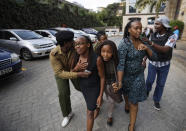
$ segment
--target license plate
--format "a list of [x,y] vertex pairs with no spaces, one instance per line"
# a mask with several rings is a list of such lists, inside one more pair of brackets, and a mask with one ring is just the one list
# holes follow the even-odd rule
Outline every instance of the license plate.
[[45,53],[45,54],[49,54],[51,50],[47,50]]
[[3,70],[0,70],[0,76],[11,72],[12,71],[12,67],[10,67]]

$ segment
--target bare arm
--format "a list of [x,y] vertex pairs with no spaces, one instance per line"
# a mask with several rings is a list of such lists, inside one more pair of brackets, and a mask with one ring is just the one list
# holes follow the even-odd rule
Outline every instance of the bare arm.
[[104,65],[102,60],[101,57],[98,57],[97,60],[97,66],[98,72],[100,79],[100,93],[97,101],[98,107],[101,105],[103,94],[104,90],[105,78]]
[[122,86],[122,80],[124,75],[124,71],[118,71],[117,74],[118,80],[118,84],[119,90]]
[[148,42],[148,44],[152,46],[156,51],[163,53],[167,53],[171,48],[171,47],[164,45],[166,46],[161,46],[153,42],[148,40],[147,38],[143,38],[142,40],[146,42]]
[[172,48],[168,46],[161,46],[157,44],[150,41],[149,45],[150,44],[153,48],[154,47],[155,50],[162,53],[166,53]]

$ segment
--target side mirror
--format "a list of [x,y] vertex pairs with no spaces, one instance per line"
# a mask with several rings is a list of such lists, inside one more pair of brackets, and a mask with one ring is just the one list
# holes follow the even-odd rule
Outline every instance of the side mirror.
[[17,41],[17,38],[13,37],[10,37],[10,40],[15,41]]

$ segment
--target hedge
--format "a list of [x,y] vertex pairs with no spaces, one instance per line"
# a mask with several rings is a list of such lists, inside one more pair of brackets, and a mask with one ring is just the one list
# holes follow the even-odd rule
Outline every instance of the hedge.
[[180,32],[180,34],[179,38],[180,38],[184,28],[184,22],[183,22],[179,20],[172,20],[171,22],[170,20],[170,25],[173,31],[174,26],[176,26],[177,25]]
[[90,13],[86,10],[81,9],[77,7],[70,8],[68,5],[64,5],[63,8],[59,8],[46,4],[44,4],[38,3],[33,0],[26,0],[22,3],[18,3],[14,0],[1,0],[0,5],[0,28],[15,28],[32,29],[30,30],[38,29],[56,27],[60,26],[63,24],[76,29],[80,29],[86,27],[93,27],[102,26],[101,22],[99,21],[93,13]]

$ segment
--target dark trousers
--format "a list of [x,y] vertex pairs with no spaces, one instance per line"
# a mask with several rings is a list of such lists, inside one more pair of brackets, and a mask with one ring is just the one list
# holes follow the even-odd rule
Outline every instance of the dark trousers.
[[[70,92],[69,79],[64,79],[57,77],[55,77],[59,93],[58,98],[59,96],[59,101],[63,116],[64,117],[68,116],[71,111],[72,111],[71,107]],[[80,91],[80,89],[78,79],[71,79],[72,82],[75,88],[79,91]]]
[[156,102],[160,102],[163,92],[165,84],[168,74],[170,66],[170,64],[162,67],[156,67],[153,65],[149,63],[148,69],[148,73],[146,83],[147,91],[149,91],[150,92],[152,88],[152,86],[156,77],[157,74],[156,85],[156,87],[154,92],[153,99]]

